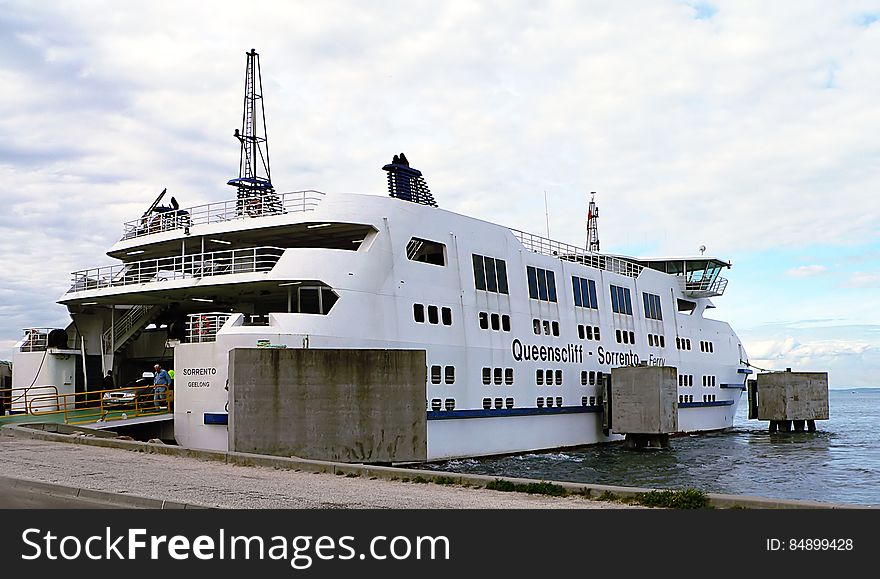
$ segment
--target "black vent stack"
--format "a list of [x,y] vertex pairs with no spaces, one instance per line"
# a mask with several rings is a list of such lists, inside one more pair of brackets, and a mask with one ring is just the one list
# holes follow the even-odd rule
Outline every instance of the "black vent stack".
[[420,171],[410,167],[409,162],[403,153],[394,156],[392,162],[381,168],[388,172],[388,188],[390,196],[396,198],[415,203],[438,207]]

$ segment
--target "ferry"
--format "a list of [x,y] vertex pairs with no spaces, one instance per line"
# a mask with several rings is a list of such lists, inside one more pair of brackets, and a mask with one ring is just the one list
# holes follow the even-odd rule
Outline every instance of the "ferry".
[[[13,391],[50,383],[58,390],[81,392],[98,389],[101,377],[111,368],[121,383],[141,376],[157,362],[176,371],[174,391],[174,438],[185,447],[227,451],[229,398],[227,368],[230,349],[260,347],[417,349],[426,351],[425,400],[428,460],[524,452],[594,444],[622,438],[603,428],[603,389],[613,367],[646,365],[671,366],[677,369],[679,430],[685,434],[730,428],[750,370],[742,343],[728,323],[706,316],[729,282],[720,274],[732,264],[711,256],[639,258],[598,252],[595,202],[590,203],[588,243],[580,247],[439,208],[423,176],[402,153],[384,165],[388,194],[352,194],[306,190],[278,193],[269,181],[267,140],[246,118],[240,133],[242,160],[234,198],[186,208],[159,205],[165,192],[141,216],[124,224],[122,236],[106,253],[115,263],[72,272],[70,289],[57,301],[68,308],[73,322],[65,329],[30,329],[18,345],[13,364]],[[261,101],[257,53],[250,51],[244,111]]]

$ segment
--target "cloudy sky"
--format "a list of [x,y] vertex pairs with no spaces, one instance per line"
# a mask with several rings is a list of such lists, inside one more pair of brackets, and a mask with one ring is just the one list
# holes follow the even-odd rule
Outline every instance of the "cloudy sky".
[[632,255],[693,255],[705,244],[707,253],[733,261],[727,293],[716,301],[715,315],[730,322],[745,342],[754,364],[770,369],[829,370],[832,387],[880,386],[880,25],[880,2],[726,2],[450,1],[150,2],[136,8],[115,1],[37,2],[0,1],[0,313],[0,359],[9,359],[24,326],[66,326],[66,310],[53,302],[68,288],[69,272],[111,262],[103,253],[121,236],[123,222],[138,217],[164,187],[185,206],[231,198],[234,193],[224,182],[237,175],[238,145],[231,132],[239,125],[246,51],[254,47],[261,55],[274,183],[279,190],[309,189],[384,194],[383,164],[400,150],[422,171],[442,207],[537,233],[546,233],[544,195],[548,198],[551,237],[583,245],[587,193],[598,191],[602,250]]

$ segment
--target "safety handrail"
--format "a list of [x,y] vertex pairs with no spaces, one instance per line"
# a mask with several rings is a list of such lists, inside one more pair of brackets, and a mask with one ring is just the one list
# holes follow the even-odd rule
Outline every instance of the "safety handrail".
[[242,199],[227,200],[161,213],[155,213],[124,223],[124,232],[122,240],[134,238],[161,232],[187,228],[191,226],[229,221],[233,220],[276,215],[294,212],[314,211],[326,194],[315,190],[300,191],[268,194]]

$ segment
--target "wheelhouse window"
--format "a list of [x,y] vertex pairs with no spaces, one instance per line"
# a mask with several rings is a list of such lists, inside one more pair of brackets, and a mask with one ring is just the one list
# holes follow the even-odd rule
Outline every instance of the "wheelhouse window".
[[633,315],[631,297],[629,288],[612,285],[610,287],[612,306],[613,312],[628,315]]
[[643,296],[644,310],[646,318],[658,320],[662,320],[662,316],[660,296],[653,294],[643,292]]
[[527,275],[530,298],[543,301],[557,302],[557,298],[555,278],[555,274],[553,271],[535,267],[527,266]]
[[595,282],[593,280],[581,278],[576,276],[572,276],[572,282],[574,302],[575,306],[594,309],[598,309],[598,305]]
[[290,310],[295,313],[318,314],[324,315],[328,314],[339,298],[332,289],[326,286],[302,286],[297,288],[296,294],[291,294]]
[[505,261],[500,259],[474,254],[472,254],[475,284],[476,289],[481,290],[498,293],[508,294],[508,287]]
[[408,242],[406,250],[407,258],[412,261],[416,261],[439,266],[446,266],[445,249],[445,245],[441,243],[414,237]]

